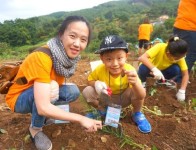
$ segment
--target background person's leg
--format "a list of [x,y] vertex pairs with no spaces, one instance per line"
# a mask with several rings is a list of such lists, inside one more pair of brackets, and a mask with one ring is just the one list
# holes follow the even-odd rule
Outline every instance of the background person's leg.
[[142,82],[146,82],[146,78],[151,76],[150,73],[150,69],[144,65],[142,63],[139,67],[138,71],[138,75]]
[[181,81],[181,72],[180,68],[177,64],[173,64],[175,65],[172,65],[166,69],[161,71],[163,74],[166,80],[167,79],[172,79],[176,82],[180,83]]
[[196,35],[196,31],[189,31],[183,30],[176,28],[175,27],[173,31],[175,35],[176,33],[181,39],[185,40],[188,44],[189,48],[185,59],[188,67],[188,71],[190,72],[193,66],[195,61],[196,61],[196,41],[195,43]]

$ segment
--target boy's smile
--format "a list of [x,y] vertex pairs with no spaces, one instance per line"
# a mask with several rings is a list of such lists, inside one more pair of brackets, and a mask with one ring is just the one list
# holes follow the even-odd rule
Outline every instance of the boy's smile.
[[123,69],[125,63],[127,59],[128,54],[124,51],[126,50],[117,49],[115,50],[110,50],[106,52],[103,53],[105,54],[100,55],[100,57],[103,62],[110,73],[113,77],[116,77],[120,75]]

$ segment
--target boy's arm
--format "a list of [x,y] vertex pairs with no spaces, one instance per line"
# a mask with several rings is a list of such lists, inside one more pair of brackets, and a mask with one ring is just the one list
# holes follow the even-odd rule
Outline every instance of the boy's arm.
[[143,63],[143,64],[149,68],[154,76],[155,79],[161,80],[161,78],[164,82],[165,78],[161,71],[152,64],[149,60],[149,55],[146,53],[145,53],[140,57],[137,59]]
[[140,97],[140,99],[144,99],[146,95],[146,92],[142,85],[140,80],[138,76],[136,71],[125,71],[126,76],[127,74],[128,81],[131,86],[131,87],[133,90],[134,94],[138,97]]
[[97,81],[93,80],[92,81],[88,81],[88,85],[91,86],[95,87],[95,82]]
[[144,99],[146,95],[146,91],[143,87],[141,83],[142,82],[137,81],[137,83],[133,85],[132,86],[133,91],[137,97],[140,97],[140,99]]

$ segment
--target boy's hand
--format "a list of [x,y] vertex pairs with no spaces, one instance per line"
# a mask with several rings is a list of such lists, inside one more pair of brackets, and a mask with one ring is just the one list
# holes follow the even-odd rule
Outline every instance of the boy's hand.
[[135,71],[124,71],[127,76],[127,77],[129,84],[135,85],[137,83],[138,77],[137,72]]
[[104,93],[108,94],[107,89],[107,85],[105,84],[106,83],[98,80],[95,82],[95,89],[99,96],[101,93],[102,92],[106,92]]

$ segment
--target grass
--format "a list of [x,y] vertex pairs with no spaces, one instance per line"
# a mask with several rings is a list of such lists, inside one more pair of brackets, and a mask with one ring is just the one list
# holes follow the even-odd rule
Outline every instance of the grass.
[[[145,145],[136,143],[130,136],[126,135],[125,135],[122,124],[120,123],[118,123],[118,128],[115,128],[107,125],[103,125],[103,127],[101,131],[115,136],[116,137],[120,139],[120,148],[122,148],[126,145],[130,145],[133,148],[145,149],[148,147]],[[81,103],[84,104],[85,107],[87,112],[91,112],[92,113],[97,114],[97,110],[93,107],[87,104],[87,103],[82,95],[81,94],[80,99]],[[122,114],[121,115],[124,113],[123,117],[124,116],[125,117],[128,111],[128,109],[132,109],[130,107],[125,109],[124,109]],[[96,118],[99,120],[101,120],[101,117]]]
[[134,141],[130,136],[124,134],[123,130],[122,125],[118,125],[120,126],[117,128],[115,128],[108,126],[103,127],[102,131],[106,133],[107,133],[111,134],[120,139],[120,148],[122,148],[126,145],[128,145],[132,147],[133,149],[137,148],[138,150],[138,148],[143,150],[148,148],[148,146],[147,145],[139,144],[135,142]]
[[0,60],[3,61],[5,61],[10,60],[8,61],[17,60],[21,60],[25,59],[25,58],[29,53],[31,51],[37,48],[38,47],[39,47],[46,44],[46,42],[41,42],[35,45],[28,45],[17,47],[9,47],[6,49],[4,51],[0,56]]
[[192,70],[192,76],[193,78],[196,77],[196,61],[193,66],[191,72]]

